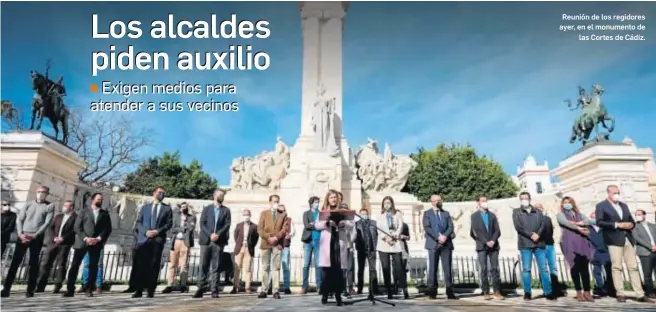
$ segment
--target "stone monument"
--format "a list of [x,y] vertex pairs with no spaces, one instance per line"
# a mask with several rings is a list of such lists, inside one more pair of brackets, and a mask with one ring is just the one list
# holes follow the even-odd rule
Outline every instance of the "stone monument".
[[14,209],[22,209],[24,202],[34,200],[37,188],[42,185],[48,186],[50,190],[49,201],[54,202],[58,210],[65,200],[72,199],[78,183],[78,174],[86,165],[82,159],[72,150],[54,139],[38,131],[16,131],[18,132],[3,133],[1,137],[1,146],[2,150],[1,157],[2,165],[1,169],[2,179],[2,199],[10,201]]

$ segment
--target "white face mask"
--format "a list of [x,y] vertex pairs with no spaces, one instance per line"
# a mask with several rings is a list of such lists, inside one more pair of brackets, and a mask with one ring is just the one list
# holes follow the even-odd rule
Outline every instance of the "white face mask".
[[481,202],[480,205],[481,208],[483,208],[487,209],[488,207],[488,203],[486,202]]
[[276,210],[279,208],[279,204],[278,203],[274,203],[272,206],[273,209]]
[[613,201],[618,202],[622,199],[621,198],[619,194],[613,194],[612,197]]
[[530,205],[530,201],[528,200],[521,200],[520,203],[522,207],[528,207]]
[[384,207],[385,210],[390,210],[391,208],[391,204],[385,204]]
[[38,192],[37,195],[37,200],[40,201],[44,201],[47,195],[47,194],[42,192]]
[[2,210],[5,211],[5,212],[10,210],[10,206],[8,205],[3,205]]
[[644,220],[644,216],[640,215],[641,216],[634,216],[635,221],[638,222],[643,222]]
[[71,209],[65,206],[63,206],[62,209],[62,213],[67,214],[71,212]]
[[250,220],[250,216],[243,216],[244,221],[249,222]]

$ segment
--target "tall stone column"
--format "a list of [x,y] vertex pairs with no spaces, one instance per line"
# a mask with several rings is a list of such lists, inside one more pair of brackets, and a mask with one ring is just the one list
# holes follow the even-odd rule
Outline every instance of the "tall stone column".
[[[325,86],[327,90],[327,98],[335,98],[335,136],[338,143],[343,135],[342,130],[342,83],[343,79],[342,70],[342,54],[343,18],[345,13],[341,6],[324,12],[324,18],[321,30],[321,63],[320,80]],[[341,5],[339,2],[335,5]]]
[[320,19],[323,13],[319,10],[302,6],[301,12],[302,20],[303,52],[302,90],[301,128],[300,137],[312,136],[313,132],[311,127],[312,107],[316,98],[319,83],[320,65],[320,43],[321,39],[320,24]]

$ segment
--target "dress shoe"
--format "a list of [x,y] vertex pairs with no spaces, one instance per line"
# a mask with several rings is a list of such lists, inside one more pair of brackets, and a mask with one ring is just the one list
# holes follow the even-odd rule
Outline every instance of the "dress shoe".
[[343,306],[342,296],[340,294],[336,294],[335,297],[337,306]]
[[273,292],[273,298],[276,299],[281,299],[280,293],[279,292],[275,292],[274,294]]
[[0,297],[6,298],[10,296],[10,295],[9,291],[3,289],[0,293]]
[[359,295],[362,295],[363,294],[363,290],[362,289],[358,289],[356,293]]
[[404,299],[409,299],[409,294],[407,288],[404,288],[403,291],[403,295]]
[[147,291],[147,298],[154,298],[154,291],[151,292],[150,290],[148,293]]
[[237,294],[238,292],[237,288],[236,287],[232,287],[234,288],[230,291],[230,294]]
[[197,290],[192,296],[192,298],[202,298],[204,294],[204,291],[201,289]]
[[85,291],[85,296],[88,297],[92,297],[94,296],[93,292],[89,291],[87,291],[86,293]]
[[168,286],[164,288],[161,292],[163,294],[167,294],[172,292],[173,290],[174,289],[170,286]]
[[258,294],[258,298],[262,299],[267,298],[267,293],[265,292],[261,292]]
[[217,291],[213,291],[211,294],[211,298],[219,298],[219,292]]
[[180,286],[179,291],[182,293],[187,293],[189,290],[190,289],[186,286]]
[[120,293],[134,293],[136,290],[133,288],[130,287],[125,290]]
[[556,301],[558,299],[558,295],[554,293],[547,295],[545,297],[546,300],[552,301]]
[[53,291],[52,292],[53,294],[57,294],[61,291],[62,285],[60,284],[56,284],[54,287]]
[[37,293],[41,293],[45,292],[45,288],[38,288],[33,292]]
[[132,294],[134,295],[130,296],[133,298],[142,298],[143,296],[143,292],[139,291]]
[[328,299],[327,295],[322,295],[321,304],[325,304],[323,305],[327,304]]
[[74,291],[67,291],[63,293],[62,297],[74,297]]
[[641,297],[636,299],[637,302],[648,303],[653,303],[654,301],[645,296],[643,296]]
[[272,295],[273,291],[272,293],[272,289],[270,289],[267,291],[267,295]]
[[531,301],[532,299],[532,294],[530,293],[525,293],[523,297],[523,300],[526,301]]
[[626,302],[626,298],[623,296],[617,296],[616,299],[616,301],[622,303]]
[[454,289],[447,289],[446,291],[447,299],[452,300],[457,300],[459,299],[455,294],[453,290]]
[[293,294],[291,290],[288,288],[287,287],[284,291],[284,294],[287,295],[291,295]]
[[29,298],[34,297],[35,293],[34,291],[27,291],[25,295],[26,298]]

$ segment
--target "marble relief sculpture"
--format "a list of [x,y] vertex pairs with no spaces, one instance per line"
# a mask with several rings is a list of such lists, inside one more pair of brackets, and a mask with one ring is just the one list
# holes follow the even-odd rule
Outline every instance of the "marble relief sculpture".
[[384,192],[400,192],[406,183],[410,173],[418,164],[408,156],[401,156],[393,155],[389,146],[386,142],[384,153],[381,157],[376,140],[369,138],[367,144],[360,147],[356,155],[356,164],[358,177],[361,179],[363,190],[367,191]]
[[275,190],[279,189],[282,179],[286,176],[290,163],[290,151],[288,146],[283,142],[281,137],[278,137],[274,151],[264,151],[257,156],[253,157],[239,157],[234,159],[231,166],[231,178],[230,187],[234,189],[255,190],[262,189]]

